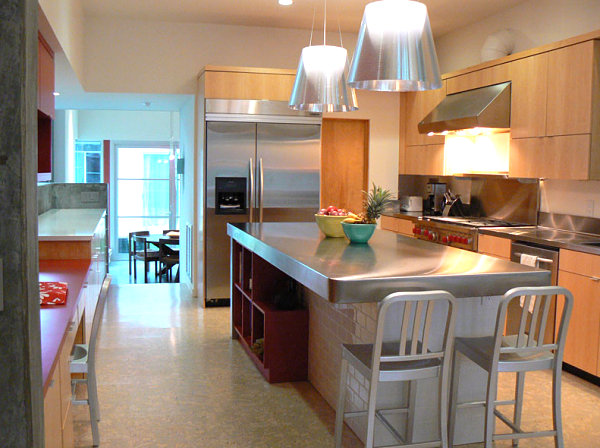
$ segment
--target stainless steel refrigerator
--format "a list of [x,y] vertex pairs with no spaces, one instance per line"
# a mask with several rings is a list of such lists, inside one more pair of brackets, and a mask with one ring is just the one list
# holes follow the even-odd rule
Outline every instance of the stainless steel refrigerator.
[[[287,109],[287,105],[270,102],[249,102],[258,104],[250,105],[243,111],[252,113],[224,113],[220,108],[218,113],[211,113],[211,105],[207,104],[206,128],[205,223],[204,278],[206,304],[224,304],[229,298],[229,241],[225,226],[229,222],[267,222],[312,221],[319,207],[320,165],[320,117],[298,116]],[[220,100],[219,108],[234,103]]]

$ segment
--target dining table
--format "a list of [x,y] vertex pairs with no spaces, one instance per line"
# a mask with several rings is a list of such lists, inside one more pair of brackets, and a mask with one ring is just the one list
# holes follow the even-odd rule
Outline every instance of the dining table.
[[[162,233],[160,234],[152,234],[145,236],[146,242],[151,244],[159,248],[159,241],[167,239],[169,240],[168,246],[179,246],[180,241],[179,236],[170,236]],[[159,278],[167,272],[168,267],[165,265],[158,273]],[[176,274],[174,282],[179,282],[179,267],[178,265]]]

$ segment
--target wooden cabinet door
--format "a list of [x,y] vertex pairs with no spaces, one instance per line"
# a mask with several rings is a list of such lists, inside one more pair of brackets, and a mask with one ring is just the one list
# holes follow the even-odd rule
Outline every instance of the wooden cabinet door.
[[429,175],[444,175],[444,144],[432,145],[407,146],[405,150],[404,174]]
[[321,207],[332,205],[350,210],[356,213],[363,211],[364,191],[368,190],[369,121],[365,120],[324,118],[322,122],[321,135]]
[[444,136],[429,136],[418,132],[418,123],[441,102],[446,95],[446,86],[445,80],[441,89],[416,92],[409,92],[405,93],[406,117],[400,117],[405,120],[406,128],[406,146],[417,145],[432,145],[444,143]]
[[547,110],[547,136],[591,133],[592,124],[592,96],[594,72],[594,53],[599,45],[594,41],[589,41],[552,51],[548,56],[548,87]]
[[46,115],[52,118],[55,116],[55,100],[54,93],[55,83],[54,60],[54,56],[53,52],[41,35],[38,35],[38,109]]
[[45,441],[45,448],[62,448],[62,429],[61,406],[60,370],[57,364],[50,380],[50,384],[45,394],[44,401],[44,419]]
[[509,176],[514,177],[547,178],[556,179],[585,180],[590,179],[590,134],[537,138],[511,139],[511,144],[509,158]]
[[501,64],[494,66],[468,73],[447,79],[447,95],[505,82],[511,80],[510,75],[510,68],[509,64]]
[[511,138],[543,137],[546,135],[546,108],[548,85],[548,53],[536,55],[510,62],[510,76],[512,81],[511,90]]
[[[600,336],[600,284],[592,278],[559,270],[558,284],[572,291],[574,298],[574,304],[567,335],[564,356],[564,361],[569,364],[594,375],[599,375],[598,364],[598,356]],[[557,316],[561,316],[562,308],[560,305],[557,309]]]
[[236,99],[259,100],[289,101],[295,80],[295,75],[286,73],[261,73],[234,71],[205,71],[204,98]]

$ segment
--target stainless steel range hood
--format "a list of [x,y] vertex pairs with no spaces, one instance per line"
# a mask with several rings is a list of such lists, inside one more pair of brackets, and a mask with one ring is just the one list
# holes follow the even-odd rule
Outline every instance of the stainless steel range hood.
[[444,134],[454,131],[459,131],[476,128],[476,132],[486,130],[493,132],[507,132],[510,127],[510,116],[511,82],[503,83],[449,95],[424,118],[418,125],[419,132],[426,134]]

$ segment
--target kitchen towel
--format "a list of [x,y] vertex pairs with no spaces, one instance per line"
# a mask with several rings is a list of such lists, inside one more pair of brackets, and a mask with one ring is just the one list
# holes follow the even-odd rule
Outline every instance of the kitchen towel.
[[[521,254],[520,257],[520,264],[521,264],[533,267],[538,267],[538,257],[533,255]],[[537,300],[537,296],[534,296],[530,302],[528,309],[529,313],[533,313],[534,308],[535,304],[535,300]],[[524,297],[520,297],[520,305],[523,309],[525,299]]]
[[64,282],[39,282],[40,290],[40,305],[44,306],[48,306],[65,305],[66,303],[68,291],[68,284]]

